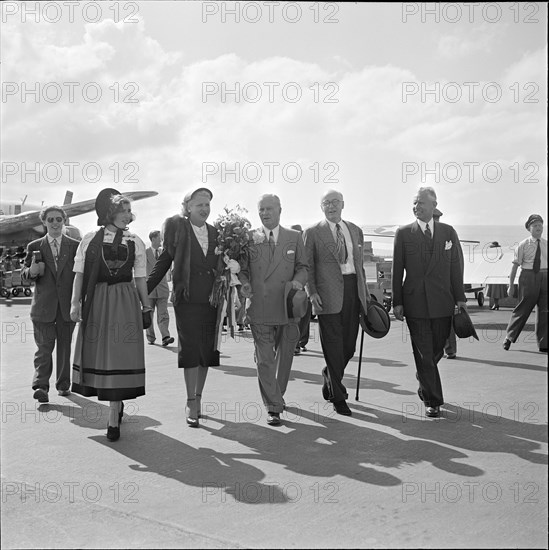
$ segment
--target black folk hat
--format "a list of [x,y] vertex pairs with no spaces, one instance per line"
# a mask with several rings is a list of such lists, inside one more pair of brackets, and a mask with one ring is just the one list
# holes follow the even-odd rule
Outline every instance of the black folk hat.
[[459,310],[453,317],[453,323],[455,334],[460,338],[468,338],[472,336],[476,339],[479,340],[478,336],[467,310],[463,308],[459,308]]
[[362,329],[370,336],[377,339],[383,338],[389,331],[391,322],[388,313],[380,303],[373,299],[368,303],[367,312],[365,316],[362,306],[359,319]]
[[120,195],[120,192],[115,189],[111,188],[106,188],[101,191],[98,195],[95,202],[95,208],[98,218],[97,225],[100,226],[106,225],[109,221],[105,218],[108,214],[109,208],[111,204],[112,197],[116,195]]

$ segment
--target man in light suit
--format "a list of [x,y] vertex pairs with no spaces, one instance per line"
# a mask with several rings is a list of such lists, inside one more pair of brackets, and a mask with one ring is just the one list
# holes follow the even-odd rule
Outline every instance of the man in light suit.
[[414,223],[398,228],[395,234],[392,281],[393,313],[398,320],[406,320],[410,333],[416,367],[416,377],[419,382],[418,395],[425,405],[427,417],[436,417],[440,416],[440,407],[444,402],[438,367],[438,363],[442,357],[445,343],[450,333],[453,312],[455,307],[466,309],[466,301],[463,282],[463,257],[459,239],[453,227],[433,220],[433,216],[437,203],[436,193],[432,187],[421,187],[414,198],[413,210],[417,219]]
[[[154,316],[155,307],[157,312],[157,322],[162,338],[162,346],[166,347],[174,342],[174,338],[170,336],[169,327],[168,299],[169,293],[168,280],[166,275],[149,295],[150,303],[152,310],[152,316]],[[150,231],[149,238],[151,242],[151,246],[146,249],[146,261],[147,259],[146,269],[147,277],[149,276],[157,260],[162,253],[160,230]],[[149,345],[153,345],[156,339],[153,323],[145,332]]]
[[251,300],[247,313],[253,334],[260,392],[268,414],[266,422],[270,425],[280,425],[280,414],[284,409],[285,403],[283,398],[289,378],[295,347],[299,339],[299,330],[298,319],[288,319],[285,303],[285,291],[286,283],[291,282],[293,288],[300,291],[307,281],[307,272],[308,268],[302,236],[298,231],[287,229],[279,225],[281,210],[280,199],[275,195],[268,194],[260,197],[258,204],[259,216],[263,224],[261,228],[254,232],[254,244],[250,246],[248,257],[242,263],[239,278],[242,283],[241,294]]
[[318,317],[320,335],[326,366],[322,371],[324,381],[322,389],[323,397],[333,403],[334,409],[338,414],[349,416],[353,414],[347,404],[348,393],[342,381],[347,364],[354,355],[359,327],[359,317],[361,305],[365,313],[371,297],[367,288],[363,260],[363,231],[351,222],[342,220],[341,214],[344,207],[343,194],[334,190],[329,190],[322,197],[320,204],[326,218],[305,231],[304,238],[310,270],[307,288],[314,312]]
[[57,343],[56,360],[57,369],[56,388],[61,396],[69,395],[71,366],[70,361],[71,341],[75,323],[70,320],[70,305],[74,275],[73,269],[74,259],[79,242],[63,234],[63,229],[66,219],[65,211],[60,206],[51,206],[43,209],[40,214],[40,218],[47,230],[47,235],[28,244],[22,277],[36,281],[30,314],[34,329],[34,336],[37,348],[34,359],[35,370],[32,384],[33,396],[40,403],[48,403],[49,380],[53,369],[52,353]]

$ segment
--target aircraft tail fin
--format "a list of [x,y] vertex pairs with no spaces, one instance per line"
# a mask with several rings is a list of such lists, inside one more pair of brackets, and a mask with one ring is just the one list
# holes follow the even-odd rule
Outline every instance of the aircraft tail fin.
[[[66,206],[72,204],[73,192],[69,190],[67,190],[65,196],[63,204],[63,206]],[[70,222],[68,216],[65,223],[68,225]]]

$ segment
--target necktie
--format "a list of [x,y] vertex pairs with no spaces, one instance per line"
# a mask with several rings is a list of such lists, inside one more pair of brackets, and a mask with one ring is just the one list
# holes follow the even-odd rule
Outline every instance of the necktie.
[[270,231],[269,236],[270,257],[270,260],[272,260],[274,256],[275,248],[275,243],[274,238],[273,231]]
[[541,261],[541,254],[540,241],[541,240],[537,239],[537,244],[533,265],[533,271],[534,273],[538,273],[540,269]]
[[155,259],[158,260],[159,256],[159,251],[158,247],[155,251]]
[[345,240],[343,233],[339,224],[336,224],[336,249],[338,260],[340,264],[346,264],[348,257],[348,253]]
[[57,267],[58,260],[59,256],[59,248],[58,246],[57,239],[53,239],[53,247],[54,259],[56,267]]
[[432,235],[431,231],[429,227],[429,225],[427,222],[424,234],[430,241],[432,239]]

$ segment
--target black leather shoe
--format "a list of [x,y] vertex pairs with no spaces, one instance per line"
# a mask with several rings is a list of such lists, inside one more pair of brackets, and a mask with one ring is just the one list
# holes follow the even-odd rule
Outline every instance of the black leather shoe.
[[454,353],[452,354],[447,354],[446,358],[449,359],[454,359],[458,356]]
[[294,356],[297,356],[301,354],[301,349],[298,347],[297,346],[294,350]]
[[119,426],[117,427],[113,427],[109,425],[107,427],[107,438],[111,441],[115,441],[119,439],[120,437],[120,430]]
[[165,347],[175,342],[173,337],[164,337],[162,341],[162,346]]
[[48,392],[43,389],[40,388],[36,389],[33,395],[34,400],[35,398],[40,403],[48,403],[49,401]]
[[322,371],[323,380],[322,391],[322,395],[325,400],[329,401],[330,397],[330,391],[329,384],[326,372],[326,368],[325,367]]
[[505,339],[505,341],[503,343],[503,347],[505,350],[509,350],[511,345],[511,341],[507,339]]
[[543,353],[547,353],[548,352],[548,348],[539,348],[539,351]]
[[340,400],[342,401],[335,402],[333,403],[334,407],[334,410],[339,414],[347,416],[351,416],[352,412],[348,406],[345,400]]
[[434,407],[426,407],[426,416],[432,418],[436,418],[440,416],[440,408],[441,407],[438,406]]
[[280,425],[281,423],[280,417],[280,413],[270,412],[268,412],[267,420],[267,424],[274,426]]

